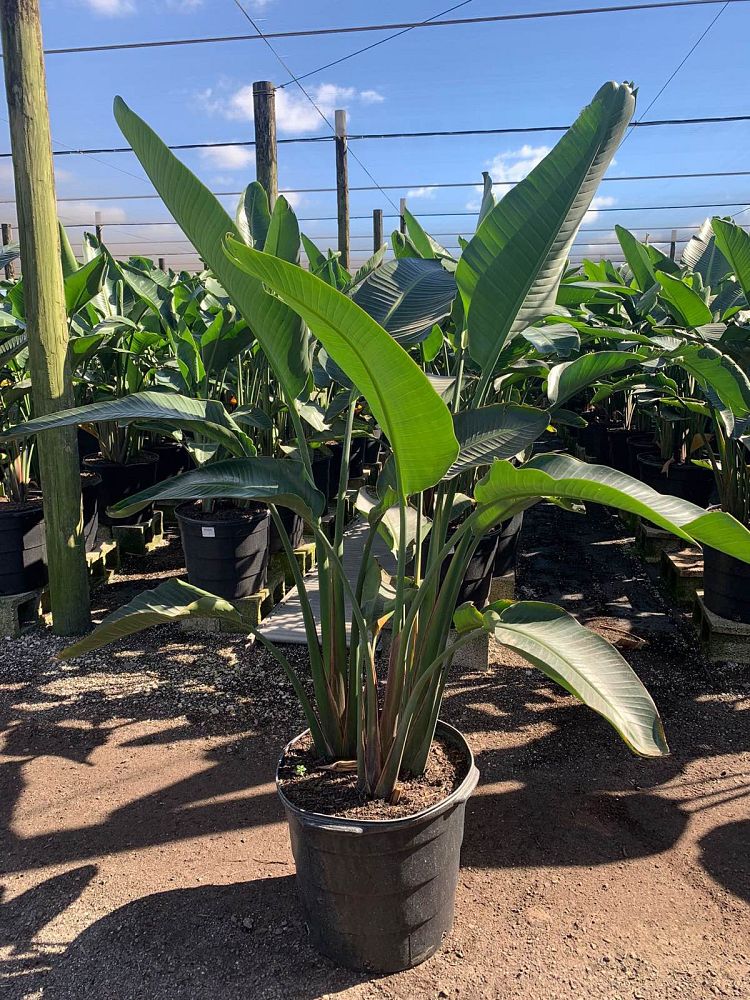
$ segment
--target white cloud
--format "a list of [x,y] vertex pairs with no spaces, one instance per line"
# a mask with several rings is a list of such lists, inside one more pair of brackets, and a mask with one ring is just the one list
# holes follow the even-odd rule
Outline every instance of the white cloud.
[[494,182],[506,182],[515,183],[526,177],[531,171],[550,151],[550,146],[533,146],[525,144],[521,147],[514,150],[498,153],[488,164],[488,170]]
[[436,194],[436,187],[423,187],[425,186],[407,191],[406,199],[434,199]]
[[218,146],[205,149],[201,151],[201,158],[205,160],[218,169],[231,170],[243,170],[255,162],[255,155],[253,151],[245,147],[237,145]]
[[292,209],[297,209],[303,201],[303,195],[300,193],[292,191],[289,192],[283,191],[281,193],[287,201]]
[[[275,99],[277,127],[279,132],[290,134],[300,134],[319,131],[327,126],[319,112],[302,93],[285,88],[277,90]],[[209,114],[219,113],[230,119],[253,121],[253,94],[252,85],[245,85],[227,96],[223,93],[225,86],[220,84],[218,88],[209,88],[198,93],[197,100]],[[343,87],[329,83],[323,83],[309,89],[310,96],[325,117],[332,121],[336,108],[349,109],[354,103],[369,104],[384,100],[378,92],[373,90],[359,91],[352,87]]]
[[583,224],[589,223],[598,218],[600,209],[614,206],[618,200],[611,196],[595,196],[592,200],[590,208],[586,213],[583,220]]
[[92,201],[81,200],[72,202],[63,202],[58,205],[61,220],[66,224],[73,224],[78,223],[90,225],[92,230],[96,222],[96,212],[101,213],[101,224],[126,222],[127,216],[125,210],[113,205],[102,205]]
[[130,15],[136,12],[136,6],[133,0],[83,0],[86,6],[95,13],[107,17],[117,17]]
[[166,0],[166,4],[167,8],[178,13],[190,13],[200,8],[203,4],[204,0]]

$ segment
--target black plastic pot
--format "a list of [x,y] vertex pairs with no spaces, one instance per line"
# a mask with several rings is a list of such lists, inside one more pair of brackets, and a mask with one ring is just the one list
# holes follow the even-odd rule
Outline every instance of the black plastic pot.
[[[459,606],[466,602],[471,602],[481,609],[486,605],[488,600],[494,573],[494,567],[499,538],[497,532],[492,532],[481,538],[467,566],[455,605]],[[451,557],[445,561],[443,569],[446,572]]]
[[501,577],[515,568],[518,544],[523,523],[523,511],[508,520],[501,523],[495,530],[497,537],[497,546],[492,573],[493,577]]
[[707,609],[723,618],[750,625],[750,565],[712,548],[704,545],[703,550],[704,561],[703,600]]
[[648,433],[640,432],[636,432],[629,437],[627,442],[628,458],[628,473],[637,479],[639,475],[638,456],[641,454],[658,454],[658,449],[652,435]]
[[684,464],[670,463],[666,472],[662,471],[665,463],[660,456],[642,452],[638,454],[639,476],[642,482],[661,493],[678,497],[702,507],[708,507],[714,484],[714,478],[711,471],[691,463]]
[[[478,771],[463,735],[439,720],[436,733],[462,749],[469,771],[458,789],[440,803],[412,816],[389,821],[349,820],[301,810],[286,798],[277,773],[277,789],[286,813],[297,871],[297,883],[312,945],[323,955],[348,968],[388,974],[418,965],[433,955],[452,926],[466,803],[478,782]],[[283,758],[300,737],[295,738],[284,751]]]
[[41,500],[32,500],[15,510],[13,504],[0,503],[0,594],[18,594],[43,587],[47,581],[45,530]]
[[372,438],[365,439],[364,454],[364,464],[372,469],[377,464],[380,458],[382,447],[382,430],[376,429]]
[[188,450],[182,443],[175,441],[162,441],[148,445],[149,451],[157,456],[157,465],[155,477],[155,482],[162,482],[194,468],[195,464]]
[[343,459],[343,444],[338,442],[327,444],[330,454],[330,460],[328,480],[328,498],[333,501],[337,499],[339,494],[339,486],[341,470]]
[[330,495],[331,459],[330,455],[325,454],[316,449],[313,453],[312,468],[313,478],[316,488],[328,498]]
[[[277,508],[280,518],[289,537],[293,548],[297,548],[302,542],[304,531],[304,521],[302,517],[287,507],[278,506]],[[269,520],[269,546],[270,554],[275,554],[283,550],[282,541],[273,520]]]
[[206,516],[201,514],[199,505],[189,502],[177,507],[175,512],[179,524],[189,583],[227,600],[234,600],[250,596],[265,586],[268,566],[270,513],[267,507],[256,505],[252,509],[232,510],[238,516]]
[[630,472],[628,444],[630,439],[636,432],[624,427],[609,427],[607,433],[607,464],[612,468],[625,473]]
[[365,464],[366,447],[369,439],[360,437],[352,440],[350,451],[350,462],[349,473],[350,479],[357,479],[363,476]]
[[79,427],[77,430],[77,444],[80,464],[83,466],[85,458],[97,455],[100,449],[100,445],[98,439],[88,431]]
[[600,423],[593,422],[581,429],[578,438],[578,443],[585,448],[587,454],[593,456],[597,461],[602,462],[606,461],[607,455],[607,430],[605,425]]
[[120,518],[111,518],[106,512],[108,508],[120,500],[133,495],[155,484],[155,478],[158,459],[156,455],[150,452],[142,452],[133,460],[126,464],[116,463],[105,460],[99,455],[86,458],[84,462],[85,469],[96,472],[101,478],[99,489],[99,521],[105,525],[146,523],[151,517],[153,512],[152,504],[137,513]]
[[102,480],[98,473],[88,472],[82,476],[81,484],[83,519],[83,529],[85,549],[88,553],[95,548],[99,525],[99,492]]

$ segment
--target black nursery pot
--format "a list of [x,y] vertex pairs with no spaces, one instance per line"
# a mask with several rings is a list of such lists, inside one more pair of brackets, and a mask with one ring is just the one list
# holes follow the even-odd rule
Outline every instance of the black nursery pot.
[[625,473],[630,472],[628,442],[635,432],[625,427],[609,427],[607,433],[607,444],[608,448],[607,463],[610,467]]
[[363,476],[365,464],[365,457],[368,439],[361,437],[352,440],[350,450],[350,460],[349,473],[350,479],[357,479]]
[[[297,884],[312,944],[319,952],[340,965],[357,970],[391,973],[418,965],[435,953],[454,922],[454,905],[464,827],[465,804],[478,782],[478,773],[471,751],[461,733],[439,720],[436,734],[462,750],[468,771],[460,786],[443,801],[415,815],[388,821],[350,820],[302,810],[285,797],[277,768],[277,790],[286,813],[297,872]],[[289,749],[300,739],[299,735],[283,752],[280,765]]]
[[189,502],[177,507],[175,512],[179,524],[189,583],[222,598],[234,600],[250,596],[266,585],[269,554],[269,533],[270,513],[267,507],[255,505],[251,508],[226,507],[205,515],[201,510],[199,503]]
[[0,594],[6,595],[23,593],[43,587],[47,582],[47,560],[42,499],[34,499],[22,504],[0,503]]
[[103,459],[100,455],[89,457],[84,460],[84,468],[97,473],[101,478],[99,489],[99,519],[102,524],[109,526],[120,524],[126,525],[144,523],[151,518],[154,506],[150,505],[141,511],[121,518],[112,518],[106,513],[107,509],[119,501],[135,494],[154,485],[158,459],[156,455],[150,452],[141,452],[134,460],[125,464],[111,462]]
[[640,478],[643,483],[663,494],[672,495],[691,502],[701,507],[707,507],[714,485],[714,478],[711,471],[691,463],[681,464],[671,463],[666,472],[661,472],[665,463],[658,454],[639,453],[638,458]]
[[703,546],[704,563],[703,600],[707,609],[723,618],[750,625],[750,565],[708,546]]
[[175,441],[163,441],[149,444],[149,451],[157,456],[157,465],[155,477],[155,482],[162,482],[194,468],[195,464],[188,450],[182,443]]
[[635,432],[629,437],[627,442],[628,458],[628,468],[626,471],[633,477],[638,478],[639,474],[638,456],[641,454],[657,454],[658,450],[652,435],[647,433],[639,432]]
[[[487,604],[494,574],[494,568],[499,539],[499,533],[491,532],[481,538],[467,566],[457,599],[457,607],[466,602],[471,602],[480,608]],[[450,556],[443,566],[443,570],[447,572]]]
[[[288,535],[293,549],[299,547],[302,542],[304,531],[304,519],[289,508],[280,506],[276,508],[283,525]],[[283,550],[282,540],[274,522],[269,520],[269,548],[271,556]]]
[[83,532],[86,552],[90,552],[95,548],[99,525],[99,492],[102,481],[100,476],[96,473],[85,470],[82,474],[81,482],[83,520]]
[[585,427],[580,429],[578,440],[579,444],[585,447],[586,452],[594,457],[600,462],[605,461],[607,456],[607,430],[604,424],[592,422]]
[[515,569],[518,545],[523,524],[523,511],[513,517],[501,523],[494,531],[497,536],[497,547],[494,560],[492,577],[500,577]]
[[330,459],[328,479],[328,499],[332,501],[338,499],[340,477],[343,460],[343,443],[332,443],[327,446],[331,452]]
[[83,468],[84,461],[87,457],[94,456],[99,453],[100,445],[98,439],[88,431],[80,427],[77,430],[77,444],[80,463]]
[[318,450],[313,451],[312,466],[312,471],[315,487],[328,498],[330,494],[331,464],[331,459],[330,455],[324,454]]

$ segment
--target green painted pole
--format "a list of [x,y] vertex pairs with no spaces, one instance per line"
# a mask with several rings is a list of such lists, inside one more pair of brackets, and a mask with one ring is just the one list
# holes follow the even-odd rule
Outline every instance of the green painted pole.
[[[44,61],[38,0],[0,0],[0,25],[14,173],[33,401],[35,416],[45,415],[74,405],[71,374],[67,355],[68,339]],[[82,527],[81,491],[76,432],[73,428],[46,431],[39,435],[38,452],[43,492],[53,626],[55,633],[68,636],[85,631],[90,625],[89,590]]]

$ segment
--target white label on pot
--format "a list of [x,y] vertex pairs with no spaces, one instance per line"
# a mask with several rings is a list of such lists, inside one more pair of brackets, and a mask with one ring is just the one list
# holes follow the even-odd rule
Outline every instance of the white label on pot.
[[202,529],[202,537],[207,538],[215,538],[215,528],[210,526],[203,526]]

